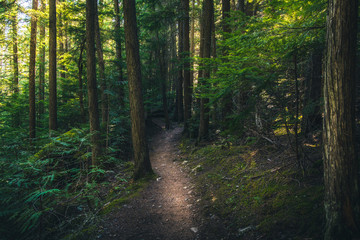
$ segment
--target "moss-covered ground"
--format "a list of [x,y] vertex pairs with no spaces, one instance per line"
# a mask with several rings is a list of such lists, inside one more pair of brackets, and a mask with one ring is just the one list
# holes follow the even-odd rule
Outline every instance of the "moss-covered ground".
[[245,144],[241,146],[234,144],[230,141],[215,141],[204,143],[198,146],[189,140],[184,140],[181,145],[183,156],[178,160],[183,162],[194,176],[200,199],[199,205],[201,206],[204,216],[220,218],[223,222],[230,239],[322,239],[324,213],[323,208],[323,192],[322,179],[321,160],[319,149],[312,147],[307,148],[304,144],[302,149],[306,154],[307,167],[305,173],[299,169],[294,156],[294,151],[289,147],[275,146],[268,142],[253,138]]

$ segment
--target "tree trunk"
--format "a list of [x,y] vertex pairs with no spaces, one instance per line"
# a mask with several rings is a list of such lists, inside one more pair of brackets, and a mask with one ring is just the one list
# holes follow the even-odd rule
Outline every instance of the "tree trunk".
[[183,21],[180,19],[178,22],[178,53],[179,65],[177,83],[177,88],[176,93],[177,99],[176,97],[177,103],[177,121],[181,123],[184,119],[183,97],[183,65],[184,39],[183,40],[184,33],[183,35],[184,30],[183,26]]
[[127,65],[128,79],[129,91],[130,109],[132,132],[132,140],[133,146],[135,167],[134,178],[138,179],[152,173],[152,170],[149,155],[148,145],[145,130],[144,105],[142,95],[141,70],[139,51],[139,45],[137,32],[137,28],[135,4],[135,0],[124,0],[123,4],[124,14],[125,41]]
[[[158,56],[160,72],[161,82],[162,99],[163,105],[164,116],[165,124],[165,128],[168,129],[170,128],[170,123],[168,111],[167,89],[166,78],[167,80],[167,74],[166,69],[167,65],[165,59],[165,51],[166,47],[163,46],[161,50],[160,48],[158,51]],[[157,34],[157,38],[159,42],[159,40],[158,33]]]
[[49,130],[57,130],[57,76],[56,55],[57,41],[56,37],[57,33],[56,24],[56,0],[49,0]]
[[[31,26],[30,47],[30,53],[29,74],[29,135],[30,139],[31,139],[35,138],[36,134],[36,119],[35,98],[35,75],[36,53],[36,47],[37,39],[36,35],[37,31],[37,19],[33,14],[31,17]],[[33,0],[32,3],[32,8],[35,12],[38,8],[38,0]]]
[[354,140],[355,130],[355,102],[356,52],[357,24],[358,4],[358,0],[329,0],[327,22],[327,53],[325,62],[324,77],[324,124],[323,128],[324,152],[324,171],[325,199],[324,203],[326,215],[326,225],[325,240],[340,239],[353,239],[359,236],[359,200],[358,177],[358,160],[356,156]]
[[[229,33],[231,33],[231,29],[229,23],[228,24],[228,19],[230,15],[230,0],[222,0],[222,26],[224,34],[223,37],[224,41],[227,38]],[[222,101],[223,105],[222,114],[222,120],[226,122],[228,116],[232,114],[233,108],[233,91],[229,89],[225,95],[223,97]],[[227,49],[224,49],[223,55],[225,56],[228,54]]]
[[[15,8],[12,18],[12,30],[13,50],[13,93],[16,101],[18,99],[19,89],[19,70],[18,49],[18,10],[19,9]],[[20,125],[20,112],[16,109],[15,112],[13,116],[13,123],[15,127],[19,127]],[[14,4],[17,4],[16,0]]]
[[101,124],[104,129],[106,129],[108,124],[108,94],[106,93],[107,87],[105,72],[105,65],[101,40],[101,36],[99,22],[99,14],[98,7],[97,5],[96,11],[95,28],[95,32],[96,50],[99,68],[99,73],[101,89],[101,108],[102,124]]
[[85,42],[84,40],[82,44],[81,44],[79,57],[78,64],[78,74],[79,92],[79,97],[80,111],[81,117],[80,122],[83,123],[85,122],[85,109],[84,105],[83,88],[83,81],[82,77],[83,67],[83,53],[85,46]]
[[[60,12],[59,15],[58,19],[59,25],[58,29],[59,37],[58,35],[59,43],[59,50],[60,56],[59,55],[60,62],[59,60],[60,76],[60,82],[64,82],[66,78],[66,74],[65,57],[65,47],[64,28],[64,18],[62,12]],[[63,98],[62,98],[63,100],[65,99]]]
[[[213,4],[213,0],[204,0],[203,4],[202,21],[202,25],[201,29],[203,32],[201,42],[200,44],[203,44],[203,47],[200,47],[202,52],[202,57],[208,60],[211,56],[211,45],[212,27],[212,23],[211,19],[213,19],[214,8]],[[200,109],[200,115],[199,136],[199,140],[206,138],[208,134],[209,124],[209,106],[208,108],[209,99],[201,96]],[[206,86],[206,79],[210,79],[210,71],[207,66],[202,65],[206,68],[202,72],[202,79],[199,78],[199,81],[202,86],[202,92]]]
[[114,0],[115,18],[115,31],[116,51],[116,61],[119,74],[118,79],[119,90],[119,94],[120,106],[124,108],[125,103],[124,98],[124,88],[123,84],[124,80],[123,78],[122,61],[122,48],[120,32],[120,15],[119,4],[119,0]]
[[182,0],[181,3],[182,4],[183,16],[182,23],[183,21],[183,47],[184,69],[184,129],[187,133],[189,126],[189,122],[188,122],[191,117],[191,113],[192,91],[192,86],[190,72],[190,50],[189,27],[189,20],[190,22],[189,14],[189,0]]
[[95,44],[95,25],[97,0],[86,0],[86,32],[87,54],[87,80],[89,113],[90,128],[92,148],[92,165],[98,165],[98,157],[101,153],[100,130],[99,118],[98,101],[97,89],[96,72]]
[[302,132],[305,137],[314,130],[320,129],[322,120],[320,105],[321,92],[322,82],[322,71],[323,47],[315,49],[310,55],[309,66],[307,70],[307,75],[305,76],[304,97],[304,103],[302,125]]
[[[45,76],[45,61],[46,61],[45,57],[46,53],[45,42],[45,19],[42,19],[40,26],[40,40],[41,44],[40,55],[39,76],[39,111],[38,109],[39,115],[39,119],[42,119],[42,115],[44,114],[44,100],[45,100],[44,96]],[[41,0],[41,10],[44,14],[46,8],[45,1]]]

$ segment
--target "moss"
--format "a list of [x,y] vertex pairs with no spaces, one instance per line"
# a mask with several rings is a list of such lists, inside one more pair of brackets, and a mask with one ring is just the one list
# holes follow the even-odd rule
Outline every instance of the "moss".
[[150,181],[154,179],[156,175],[152,175],[145,178],[135,181],[130,181],[126,188],[122,191],[121,190],[120,194],[115,191],[110,191],[108,198],[112,198],[103,208],[100,214],[106,215],[114,210],[119,208],[130,201],[132,199],[138,196],[139,196],[143,189],[147,187]]
[[322,209],[323,189],[318,176],[310,176],[306,179],[300,179],[301,173],[294,167],[285,166],[296,166],[296,164],[281,163],[281,160],[267,162],[268,156],[263,153],[279,156],[277,148],[266,146],[236,146],[232,145],[228,148],[215,144],[195,148],[191,146],[186,146],[187,142],[183,142],[182,148],[187,156],[187,163],[191,169],[201,167],[201,171],[192,171],[195,175],[197,189],[203,197],[201,204],[209,207],[204,208],[204,214],[214,214],[221,217],[235,236],[238,229],[252,225],[265,236],[276,239],[280,233],[292,239],[310,237],[316,239],[321,238],[322,225],[324,213]]

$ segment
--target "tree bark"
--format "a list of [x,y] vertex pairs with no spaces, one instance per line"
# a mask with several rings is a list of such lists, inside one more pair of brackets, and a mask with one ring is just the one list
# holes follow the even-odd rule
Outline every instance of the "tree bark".
[[190,20],[189,15],[189,0],[182,0],[181,3],[182,4],[183,16],[182,23],[183,21],[183,47],[184,69],[184,129],[186,133],[189,129],[189,122],[188,122],[191,117],[192,90],[192,86],[190,72],[190,40],[189,36],[190,28],[189,24]]
[[[18,49],[18,11],[17,7],[16,7],[12,16],[12,30],[13,50],[13,86],[12,86],[15,99],[16,100],[18,99],[19,89],[19,70]],[[17,109],[13,115],[13,124],[15,127],[19,127],[20,123],[20,112]],[[15,0],[15,7],[17,3]]]
[[125,103],[124,98],[124,87],[123,82],[124,82],[122,66],[123,66],[122,61],[122,46],[120,32],[120,15],[119,4],[119,0],[114,0],[115,18],[115,31],[116,51],[116,61],[118,70],[118,74],[119,96],[120,106],[124,108]]
[[[45,42],[45,25],[44,18],[41,22],[40,27],[40,40],[41,44],[40,55],[39,76],[39,87],[38,85],[39,91],[39,111],[38,109],[39,114],[39,118],[41,118],[44,113],[44,100],[45,100],[44,96],[45,76],[45,57],[46,53]],[[45,12],[46,6],[44,0],[41,0],[41,10],[44,14]]]
[[138,179],[152,173],[151,163],[150,162],[148,146],[145,129],[144,107],[142,95],[141,70],[139,51],[139,44],[137,32],[136,14],[135,5],[135,0],[124,0],[123,4],[124,14],[125,41],[127,65],[128,79],[129,91],[130,109],[132,133],[132,139],[134,155],[135,168],[134,179]]
[[327,52],[325,60],[324,79],[324,124],[323,128],[324,152],[324,171],[325,199],[324,203],[326,216],[325,240],[346,239],[353,239],[359,236],[359,200],[358,177],[358,161],[356,156],[354,140],[355,134],[355,111],[356,51],[358,0],[329,0],[327,22],[327,33],[326,37],[327,45]]
[[79,97],[80,111],[81,117],[80,122],[84,123],[85,121],[85,109],[84,105],[83,88],[83,81],[82,77],[83,67],[83,53],[85,46],[85,39],[82,44],[81,44],[79,57],[78,62],[78,74],[79,92]]
[[176,95],[177,105],[177,121],[181,123],[184,119],[183,94],[183,52],[184,47],[183,42],[184,44],[183,38],[183,34],[184,30],[183,26],[183,21],[180,19],[178,22],[178,53],[179,65],[177,83]]
[[98,165],[98,157],[101,153],[100,130],[99,118],[98,101],[97,89],[96,70],[95,45],[95,28],[96,10],[97,0],[86,0],[86,33],[87,55],[87,77],[88,85],[87,83],[88,93],[89,117],[92,148],[92,165]]
[[302,133],[305,137],[314,130],[321,128],[322,119],[320,105],[321,94],[322,80],[322,67],[323,51],[323,47],[321,47],[313,50],[309,58],[309,62],[305,78],[304,89],[304,107],[302,113],[303,117],[302,122]]
[[108,107],[109,103],[109,98],[107,92],[106,94],[107,86],[105,72],[105,65],[101,40],[101,36],[99,22],[99,16],[98,5],[96,8],[95,31],[96,38],[95,36],[96,46],[96,50],[98,61],[99,69],[99,73],[101,89],[101,113],[102,121],[101,126],[102,124],[103,129],[107,129],[108,125],[108,119],[109,111]]
[[[36,119],[35,98],[35,75],[36,53],[36,47],[37,39],[36,35],[37,31],[37,20],[36,16],[32,15],[31,18],[31,26],[30,47],[30,53],[29,74],[29,134],[30,140],[35,138],[36,134]],[[38,8],[38,0],[33,0],[32,3],[32,8],[35,12]]]
[[57,49],[57,42],[56,13],[56,0],[49,0],[49,131],[57,130],[57,65],[56,61],[57,55],[56,51]]
[[[212,27],[212,23],[211,19],[213,19],[214,8],[213,4],[213,0],[204,0],[203,4],[202,21],[202,25],[201,29],[203,32],[201,42],[200,44],[203,44],[203,47],[200,47],[202,52],[202,57],[205,59],[209,59],[211,56],[211,47]],[[209,106],[208,108],[209,99],[201,96],[200,107],[200,113],[199,136],[199,140],[206,138],[208,134],[209,124]],[[199,78],[199,81],[202,86],[202,92],[206,86],[206,79],[210,79],[210,71],[206,65],[202,64],[202,67],[206,67],[202,72],[202,79]]]
[[[13,62],[14,60],[13,67],[13,91],[16,95],[19,91],[19,85],[18,87],[19,81],[19,70],[18,51],[18,16],[17,9],[16,7],[15,12],[12,17],[12,30],[13,50]],[[17,4],[16,1],[15,4]]]

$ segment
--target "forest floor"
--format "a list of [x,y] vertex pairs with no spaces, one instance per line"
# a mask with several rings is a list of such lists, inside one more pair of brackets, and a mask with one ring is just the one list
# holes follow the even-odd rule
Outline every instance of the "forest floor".
[[183,128],[173,123],[171,130],[165,130],[162,121],[153,119],[150,146],[151,163],[156,176],[142,185],[133,197],[129,197],[125,202],[121,202],[107,214],[99,228],[97,239],[142,240],[189,240],[202,239],[225,240],[241,239],[245,240],[276,239],[320,239],[324,217],[322,207],[323,190],[319,165],[322,161],[317,147],[303,143],[303,150],[311,160],[306,174],[302,174],[297,166],[292,149],[285,144],[286,136],[278,137],[279,145],[272,144],[262,138],[246,136],[239,139],[232,139],[227,136],[214,136],[207,142],[198,143],[190,139],[181,139]]
[[105,230],[100,238],[103,239],[118,239],[135,240],[148,239],[175,240],[200,239],[200,225],[201,221],[198,214],[197,199],[193,192],[194,186],[190,177],[182,167],[180,162],[176,161],[179,153],[178,147],[180,140],[183,128],[176,125],[168,131],[163,130],[154,136],[151,142],[150,149],[150,155],[152,167],[157,176],[155,180],[152,180],[142,192],[121,208],[109,214],[106,223]]

